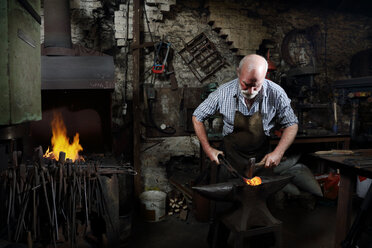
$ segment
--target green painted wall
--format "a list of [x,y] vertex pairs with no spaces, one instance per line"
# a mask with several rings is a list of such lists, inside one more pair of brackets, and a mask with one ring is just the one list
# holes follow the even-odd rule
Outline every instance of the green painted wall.
[[[41,57],[40,52],[40,26],[30,14],[15,0],[9,0],[7,1],[1,1],[0,24],[1,39],[0,42],[0,96],[0,125],[16,124],[28,121],[41,120],[41,78],[40,61]],[[40,0],[27,0],[39,14],[40,11]]]
[[9,88],[8,65],[8,22],[7,5],[8,7],[7,1],[0,1],[0,32],[1,36],[0,41],[0,124],[8,124],[10,121],[10,114],[9,93]]

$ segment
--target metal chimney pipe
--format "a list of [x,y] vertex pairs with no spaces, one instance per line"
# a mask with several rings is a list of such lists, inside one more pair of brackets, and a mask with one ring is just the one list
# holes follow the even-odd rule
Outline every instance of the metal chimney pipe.
[[44,47],[55,47],[72,48],[71,32],[70,15],[70,7],[69,0],[44,0]]

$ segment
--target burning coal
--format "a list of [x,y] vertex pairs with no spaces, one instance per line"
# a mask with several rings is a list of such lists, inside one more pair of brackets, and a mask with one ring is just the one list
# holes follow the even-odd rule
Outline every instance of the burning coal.
[[52,131],[53,135],[51,139],[52,149],[48,148],[44,155],[44,157],[50,158],[58,160],[59,158],[59,154],[62,150],[66,155],[66,159],[71,159],[72,161],[79,160],[84,160],[82,156],[79,155],[79,152],[84,150],[79,143],[79,133],[76,133],[73,139],[72,144],[67,136],[67,130],[63,121],[62,117],[60,113],[54,113],[53,119],[51,123]]

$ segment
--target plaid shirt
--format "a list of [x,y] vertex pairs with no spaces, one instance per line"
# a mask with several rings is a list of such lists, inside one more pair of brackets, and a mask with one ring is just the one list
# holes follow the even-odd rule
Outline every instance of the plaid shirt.
[[[291,101],[285,92],[280,86],[269,80],[264,80],[262,87],[259,93],[256,97],[251,107],[249,109],[244,101],[244,97],[240,92],[238,79],[235,79],[218,87],[218,89],[210,94],[207,99],[202,102],[196,109],[193,114],[198,121],[204,122],[204,120],[218,112],[223,115],[223,122],[224,124],[222,133],[224,136],[232,132],[234,123],[235,111],[236,110],[240,111],[243,115],[251,115],[258,111],[260,103],[261,101],[261,112],[263,120],[263,126],[265,134],[269,137],[270,131],[277,123],[283,128],[299,123],[290,104]],[[239,103],[236,107],[236,96],[239,96]]]

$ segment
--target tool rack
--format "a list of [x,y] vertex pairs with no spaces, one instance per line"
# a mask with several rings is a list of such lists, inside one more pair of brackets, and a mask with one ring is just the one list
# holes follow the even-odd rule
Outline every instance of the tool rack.
[[186,45],[179,53],[182,58],[195,76],[201,83],[212,75],[223,66],[226,62],[225,60],[218,51],[215,46],[207,37],[203,32],[186,44]]

